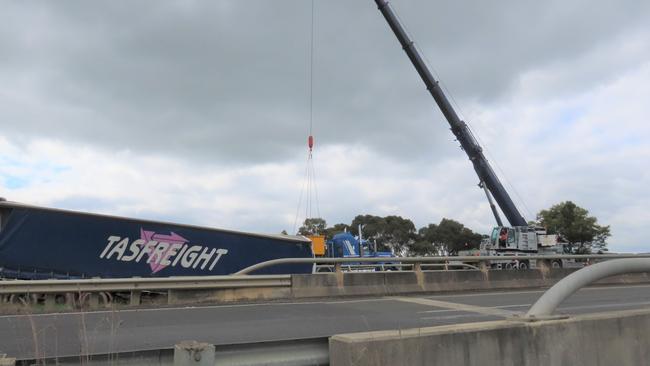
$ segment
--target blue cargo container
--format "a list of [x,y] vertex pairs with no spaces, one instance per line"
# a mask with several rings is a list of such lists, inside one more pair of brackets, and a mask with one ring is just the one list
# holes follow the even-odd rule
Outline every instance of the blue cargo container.
[[[29,279],[44,278],[125,277],[155,277],[213,275],[228,275],[254,264],[272,259],[313,257],[311,242],[302,236],[266,235],[163,222],[111,216],[40,207],[5,201],[0,201],[0,277]],[[270,267],[260,270],[255,274],[311,273],[313,266],[309,264],[294,264]]]

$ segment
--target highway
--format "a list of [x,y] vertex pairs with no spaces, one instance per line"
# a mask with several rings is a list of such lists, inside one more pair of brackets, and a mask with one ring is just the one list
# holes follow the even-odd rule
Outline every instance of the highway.
[[[335,334],[375,330],[412,328],[501,319],[525,311],[545,290],[529,290],[506,292],[483,292],[395,297],[338,299],[287,303],[268,303],[171,308],[122,310],[81,313],[39,314],[34,315],[0,316],[0,353],[23,359],[75,356],[81,353],[101,354],[153,349],[171,348],[180,340],[198,340],[219,345],[327,337]],[[583,289],[563,303],[558,312],[568,314],[578,314],[618,310],[646,308],[650,305],[650,284],[633,286],[597,287]]]

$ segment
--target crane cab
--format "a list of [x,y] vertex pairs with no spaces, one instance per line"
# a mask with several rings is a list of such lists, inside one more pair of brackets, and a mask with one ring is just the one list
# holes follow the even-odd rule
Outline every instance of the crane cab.
[[490,243],[493,249],[499,251],[510,251],[537,252],[538,248],[538,229],[531,226],[521,226],[509,227],[499,226],[494,228],[493,229],[490,238]]

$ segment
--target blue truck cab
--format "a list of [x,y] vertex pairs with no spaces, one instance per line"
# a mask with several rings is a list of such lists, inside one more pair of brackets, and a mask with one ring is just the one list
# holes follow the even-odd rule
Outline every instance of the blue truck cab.
[[385,257],[390,258],[395,256],[390,252],[379,252],[375,250],[370,242],[366,240],[360,240],[348,232],[335,234],[332,239],[328,240],[326,244],[326,256],[333,258],[363,258]]

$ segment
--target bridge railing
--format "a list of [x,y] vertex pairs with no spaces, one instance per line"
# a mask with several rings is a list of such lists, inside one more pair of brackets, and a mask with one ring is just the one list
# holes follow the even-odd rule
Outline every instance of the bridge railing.
[[225,276],[199,276],[152,278],[128,278],[29,280],[0,280],[0,313],[4,310],[13,311],[16,306],[42,306],[46,309],[53,309],[60,305],[67,308],[94,308],[113,305],[119,300],[133,306],[141,305],[145,292],[151,301],[160,302],[156,299],[161,297],[171,303],[175,297],[175,293],[190,290],[244,290],[248,288],[258,289],[291,289],[291,275],[266,275],[250,276],[229,275]]
[[251,274],[262,269],[278,265],[289,264],[313,264],[317,266],[333,266],[335,271],[342,271],[346,265],[351,266],[357,266],[370,265],[375,268],[389,268],[393,267],[397,268],[408,265],[415,270],[422,270],[423,266],[436,265],[444,267],[455,266],[465,266],[469,264],[479,264],[473,268],[488,269],[492,263],[512,261],[517,264],[526,264],[526,268],[530,268],[531,261],[540,261],[547,264],[559,261],[568,260],[584,263],[613,259],[632,258],[650,258],[650,255],[625,254],[575,255],[524,255],[494,256],[450,256],[428,257],[374,257],[352,258],[284,258],[271,260],[252,265],[233,274],[238,275],[244,275]]
[[[259,275],[254,272],[277,265],[292,263],[305,263],[314,264],[314,269],[334,272],[353,271],[359,272],[383,270],[411,271],[417,273],[425,271],[460,270],[467,272],[479,271],[488,271],[496,262],[512,264],[511,268],[549,267],[555,261],[566,262],[570,260],[585,264],[590,264],[606,260],[628,258],[650,258],[650,255],[625,255],[557,255],[479,256],[359,258],[289,258],[273,260],[256,264],[231,275],[221,276],[166,277],[158,278],[119,278],[55,280],[0,280],[0,312],[8,305],[35,304],[51,308],[62,303],[67,306],[82,307],[87,304],[91,307],[114,304],[140,305],[144,301],[166,301],[170,304],[191,301],[191,293],[198,294],[213,290],[207,297],[217,299],[214,301],[230,301],[234,298],[261,299],[265,296],[283,298],[293,293],[293,275]],[[342,287],[342,276],[337,279]]]
[[[323,273],[334,272],[338,270],[346,272],[385,272],[398,270],[401,271],[416,271],[416,263],[403,263],[396,262],[392,263],[343,263],[337,268],[335,264],[315,264],[314,273]],[[448,263],[429,263],[421,264],[420,270],[457,270],[461,269],[470,270],[480,270],[480,268],[472,264],[457,262],[450,262]]]

